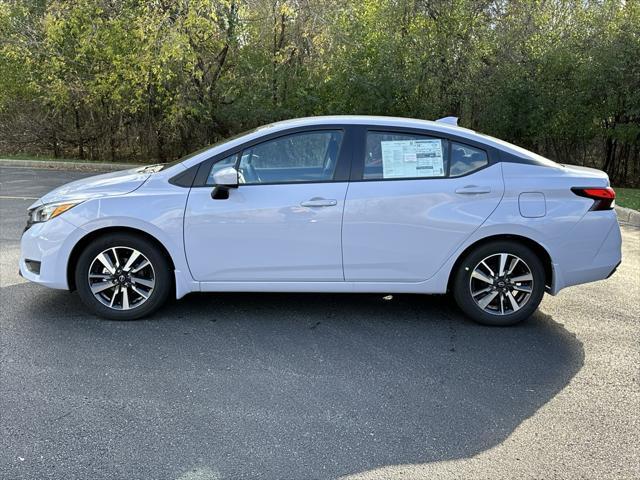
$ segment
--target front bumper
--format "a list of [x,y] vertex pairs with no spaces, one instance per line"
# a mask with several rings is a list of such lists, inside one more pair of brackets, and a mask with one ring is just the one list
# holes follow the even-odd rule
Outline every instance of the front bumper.
[[[67,268],[70,255],[74,245],[81,239],[85,232],[59,217],[46,222],[35,224],[23,232],[21,240],[21,250],[19,264],[19,271],[21,276],[28,280],[51,288],[62,289],[69,289],[67,277]],[[40,262],[39,271],[31,265],[27,265],[27,262]]]

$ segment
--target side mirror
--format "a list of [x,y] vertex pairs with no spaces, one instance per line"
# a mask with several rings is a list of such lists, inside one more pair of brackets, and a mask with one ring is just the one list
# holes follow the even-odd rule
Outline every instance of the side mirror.
[[212,199],[218,200],[227,199],[229,198],[229,189],[238,187],[239,180],[238,182],[239,175],[237,170],[233,167],[225,167],[214,173],[213,179],[215,186],[211,194]]
[[237,170],[233,167],[226,167],[221,169],[214,173],[213,178],[214,184],[217,186],[223,186],[229,188],[237,188],[239,175]]

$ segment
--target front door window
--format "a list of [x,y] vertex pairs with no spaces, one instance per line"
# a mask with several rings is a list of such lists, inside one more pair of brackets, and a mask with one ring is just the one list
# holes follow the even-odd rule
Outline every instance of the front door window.
[[331,181],[334,175],[343,134],[341,131],[313,131],[283,136],[243,150],[239,165],[240,182],[248,185],[253,184],[272,184]]

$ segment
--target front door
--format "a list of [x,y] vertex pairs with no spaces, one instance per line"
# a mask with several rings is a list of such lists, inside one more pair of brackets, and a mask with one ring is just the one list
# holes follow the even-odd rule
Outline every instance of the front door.
[[334,175],[340,156],[340,149],[344,135],[343,130],[316,130],[290,134],[252,145],[214,164],[209,179],[218,168],[236,166],[239,172],[240,183],[237,189],[230,189],[228,199],[211,199],[212,185],[191,189],[185,212],[184,233],[186,254],[190,270],[195,280],[210,282],[276,282],[343,281],[341,242],[341,225],[347,181],[335,181]]

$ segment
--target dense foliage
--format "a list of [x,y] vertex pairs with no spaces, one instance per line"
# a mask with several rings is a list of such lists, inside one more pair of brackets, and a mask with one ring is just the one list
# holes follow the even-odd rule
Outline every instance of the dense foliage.
[[187,0],[0,0],[0,153],[22,152],[112,160],[169,160],[224,137],[277,119],[320,114],[382,114],[432,119],[451,114],[460,116],[462,125],[517,143],[561,162],[593,165],[605,169],[616,183],[638,184],[640,175],[640,0]]

